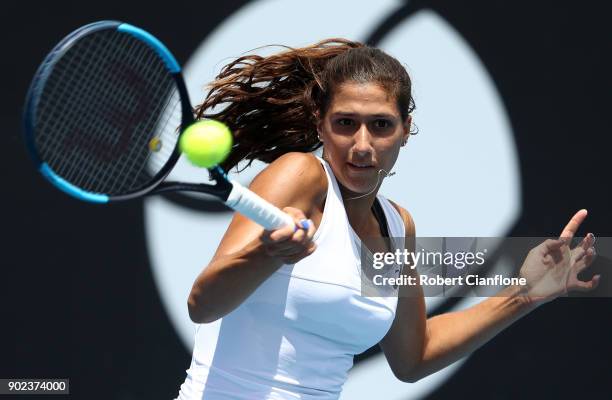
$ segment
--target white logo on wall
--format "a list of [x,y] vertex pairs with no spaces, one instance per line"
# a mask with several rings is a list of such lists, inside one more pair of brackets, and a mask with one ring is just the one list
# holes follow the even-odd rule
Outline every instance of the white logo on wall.
[[[414,215],[418,236],[502,236],[516,220],[520,211],[520,181],[517,156],[508,117],[493,82],[476,54],[463,39],[442,17],[430,10],[422,10],[408,16],[378,42],[378,46],[399,59],[407,68],[414,82],[414,94],[417,106],[414,117],[420,133],[409,140],[394,169],[396,175],[386,180],[381,192],[406,208]],[[327,1],[291,2],[274,0],[252,2],[237,11],[206,38],[190,59],[184,72],[193,105],[200,104],[204,94],[203,89],[225,63],[251,49],[270,44],[301,46],[329,37],[342,37],[364,41],[384,19],[405,4],[399,1]],[[153,274],[169,317],[186,347],[192,349],[194,326],[187,314],[186,300],[194,280],[212,256],[230,220],[230,213],[206,213],[179,206],[161,197],[150,197],[145,200],[145,225]],[[405,385],[394,378],[381,353],[355,365],[344,388],[342,399],[410,399],[425,396],[446,380],[460,365],[461,361],[415,384]],[[207,173],[180,161],[171,176],[189,181],[207,180]],[[219,321],[200,327],[200,337],[210,337],[213,344],[220,325]],[[255,162],[253,167],[234,177],[247,184],[264,165]],[[427,299],[428,310],[440,304],[441,299]],[[457,307],[465,307],[480,299],[464,299]],[[273,48],[259,53],[279,50]]]

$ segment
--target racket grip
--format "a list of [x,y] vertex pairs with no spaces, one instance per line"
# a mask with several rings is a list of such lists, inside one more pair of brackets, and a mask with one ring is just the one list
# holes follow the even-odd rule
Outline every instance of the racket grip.
[[255,222],[262,226],[267,230],[273,230],[288,225],[294,225],[293,218],[236,181],[232,180],[233,188],[225,202],[227,206],[239,212]]

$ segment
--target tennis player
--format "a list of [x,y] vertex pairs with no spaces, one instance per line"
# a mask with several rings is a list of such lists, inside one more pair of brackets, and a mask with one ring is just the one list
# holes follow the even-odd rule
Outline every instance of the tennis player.
[[[227,171],[240,161],[257,159],[271,163],[253,181],[249,188],[292,216],[296,224],[269,232],[236,212],[213,257],[194,282],[188,301],[189,316],[196,324],[207,324],[223,317],[216,341],[206,341],[197,325],[192,361],[177,398],[182,400],[259,399],[338,399],[355,355],[379,343],[396,378],[410,383],[441,369],[477,349],[509,325],[538,306],[574,290],[590,291],[599,282],[599,275],[586,282],[577,279],[577,274],[590,265],[595,256],[593,234],[588,234],[580,245],[570,250],[567,240],[547,240],[529,253],[520,273],[532,282],[545,281],[550,284],[537,287],[511,287],[471,308],[427,318],[422,288],[416,286],[417,295],[386,297],[361,296],[359,244],[364,237],[406,237],[401,247],[413,249],[415,225],[408,210],[377,193],[383,178],[388,174],[411,133],[411,113],[415,108],[411,92],[411,79],[401,64],[383,51],[344,39],[330,39],[305,48],[289,49],[267,57],[248,55],[228,64],[212,84],[207,98],[196,110],[198,118],[211,117],[227,123],[235,134],[237,146],[222,166]],[[587,214],[581,209],[562,230],[562,238],[572,238]],[[322,159],[310,152],[323,145]]]

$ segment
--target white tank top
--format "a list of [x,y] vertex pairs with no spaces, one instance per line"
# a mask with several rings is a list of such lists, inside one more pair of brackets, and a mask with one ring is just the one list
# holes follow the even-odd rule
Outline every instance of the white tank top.
[[[260,285],[238,308],[212,324],[197,324],[192,361],[185,382],[181,385],[178,400],[290,399],[310,399],[325,400],[338,399],[355,354],[361,353],[380,341],[388,331],[395,316],[397,297],[362,297],[360,287],[360,240],[349,223],[337,183],[330,166],[319,158],[325,168],[328,180],[328,188],[322,219],[314,237],[317,247],[314,253],[294,264],[285,264]],[[403,220],[395,208],[381,195],[377,195],[386,218],[390,237],[404,238],[405,233]],[[209,326],[218,323],[218,334],[211,339]]]

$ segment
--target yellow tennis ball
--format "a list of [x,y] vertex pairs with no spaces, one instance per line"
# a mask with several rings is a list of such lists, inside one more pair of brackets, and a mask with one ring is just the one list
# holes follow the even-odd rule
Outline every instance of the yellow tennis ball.
[[233,138],[230,129],[224,124],[218,121],[208,119],[196,122],[188,127],[182,134],[179,140],[179,149],[187,158],[193,164],[200,167],[211,168],[225,160],[231,150],[233,142]]

